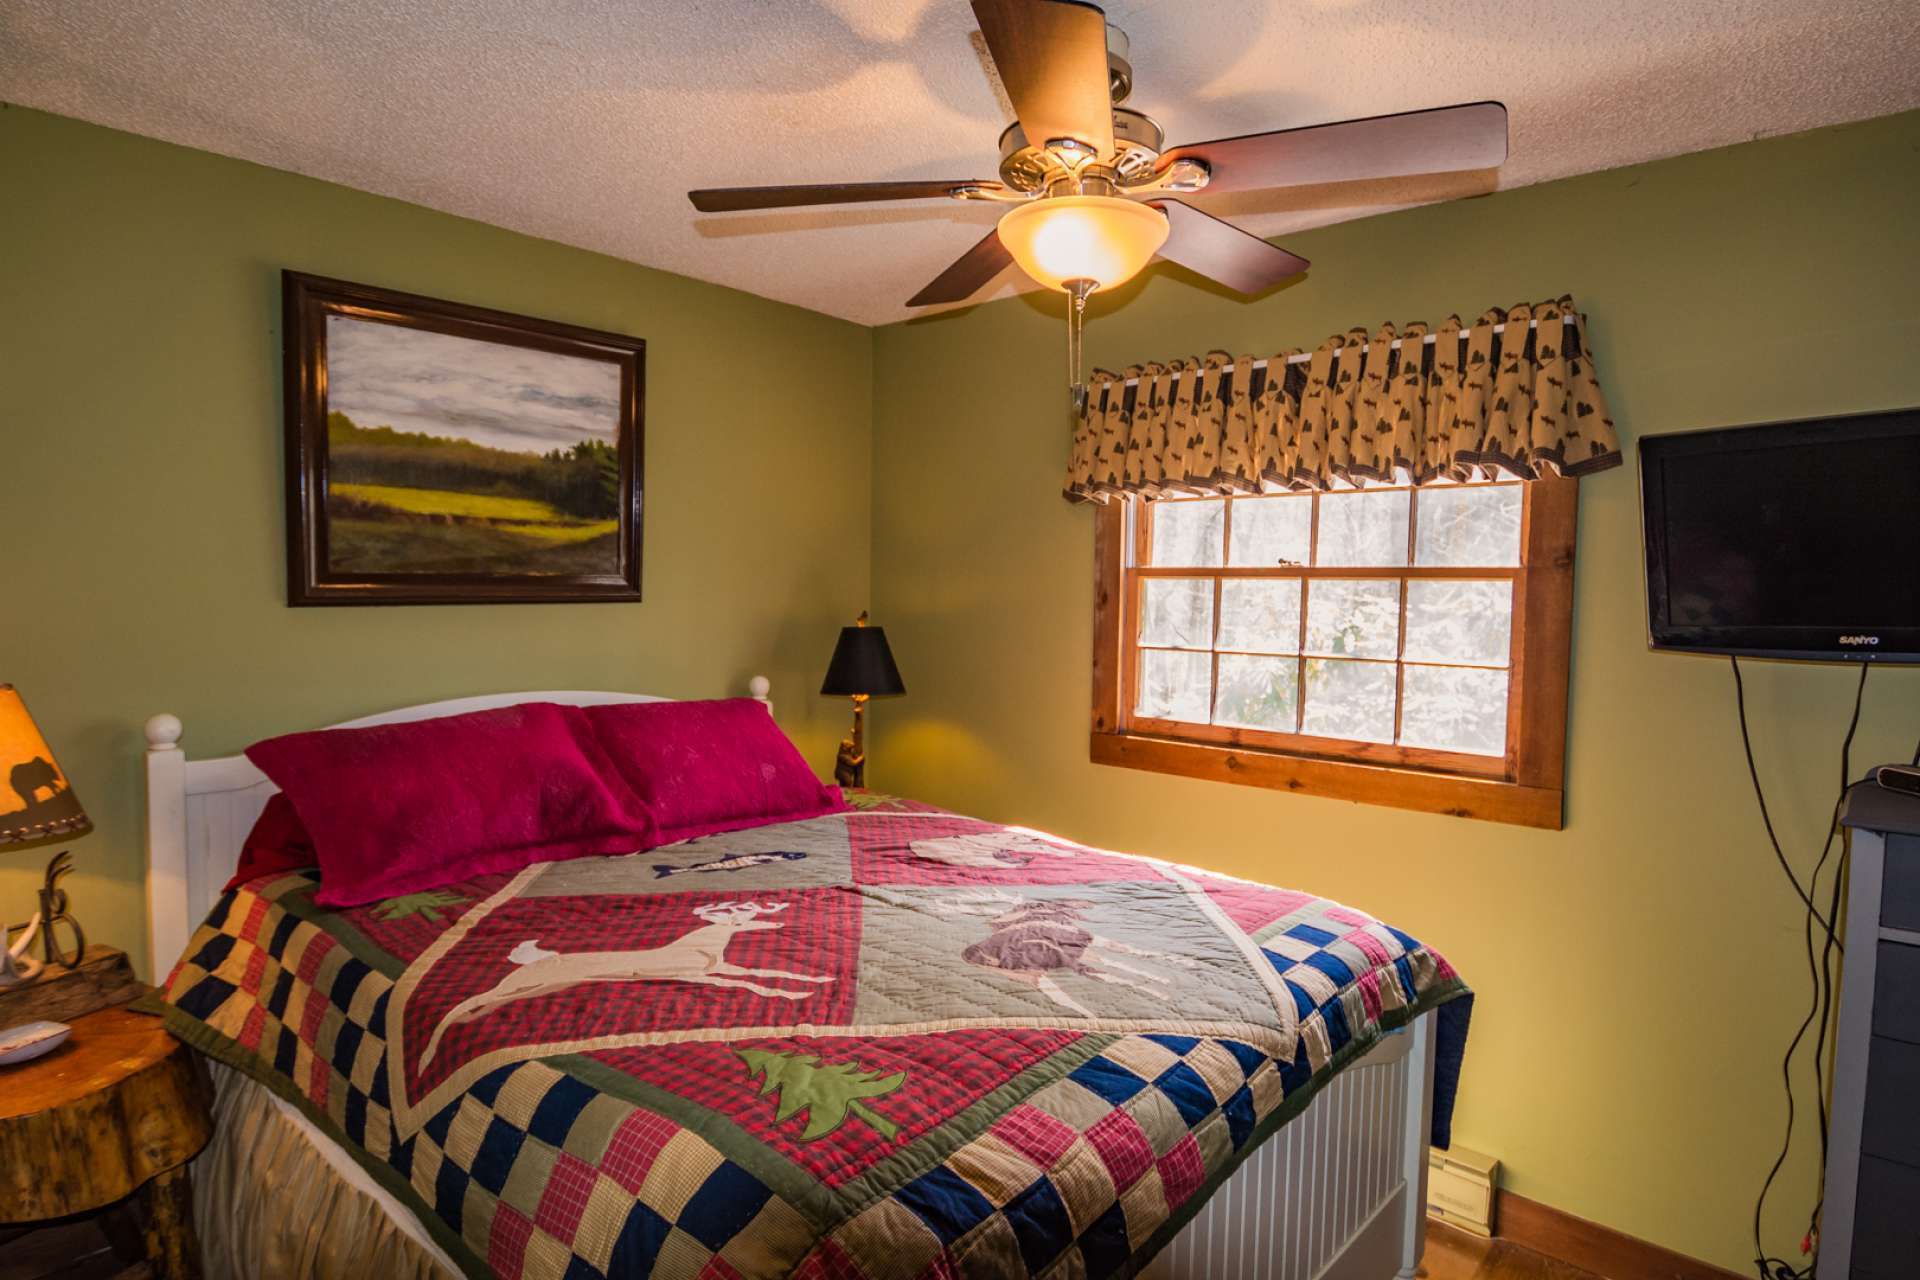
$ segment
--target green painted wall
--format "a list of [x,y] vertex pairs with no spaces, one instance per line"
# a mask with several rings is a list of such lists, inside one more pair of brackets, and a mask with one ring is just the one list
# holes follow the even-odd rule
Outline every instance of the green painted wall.
[[[0,678],[21,685],[100,828],[76,846],[75,905],[96,937],[144,953],[139,723],[158,709],[182,715],[195,754],[227,753],[264,734],[420,700],[517,687],[628,687],[691,696],[736,692],[757,671],[773,678],[781,721],[823,768],[843,727],[844,706],[811,694],[835,627],[873,593],[913,693],[876,708],[875,782],[966,809],[1320,891],[1393,919],[1442,946],[1482,992],[1457,1134],[1506,1160],[1508,1184],[1523,1193],[1728,1266],[1744,1266],[1751,1199],[1779,1137],[1778,1054],[1802,1013],[1806,979],[1792,899],[1773,867],[1746,788],[1725,664],[1645,652],[1633,475],[1611,472],[1583,484],[1567,830],[1557,835],[1090,766],[1086,758],[1092,519],[1057,497],[1066,448],[1060,307],[1024,298],[878,331],[340,187],[16,108],[0,111],[0,546],[7,547]],[[1288,236],[1317,266],[1308,280],[1249,306],[1165,268],[1092,307],[1091,362],[1308,345],[1351,324],[1427,317],[1571,291],[1590,314],[1602,375],[1625,435],[1920,402],[1913,209],[1920,206],[1920,115],[1907,115]],[[284,608],[277,275],[285,266],[640,335],[649,339],[645,604],[292,611]],[[1831,795],[1851,678],[1837,669],[1757,663],[1749,686],[1763,774],[1796,863],[1809,865]],[[1875,671],[1855,760],[1905,756],[1920,728],[1920,674]],[[1811,1143],[1800,1143],[1769,1243],[1797,1240],[1811,1182]],[[40,854],[0,859],[0,903],[23,915]]]
[[[517,689],[612,688],[685,696],[737,695],[756,672],[772,678],[778,717],[812,761],[829,768],[846,706],[814,695],[837,628],[868,602],[871,330],[778,303],[321,182],[17,108],[0,114],[0,579],[0,680],[18,684],[98,827],[74,847],[73,905],[92,936],[145,957],[142,721],[158,710],[181,715],[192,754],[229,754],[261,736],[435,698]],[[636,335],[648,340],[643,591],[641,604],[288,610],[285,606],[278,272],[286,267]],[[45,851],[0,856],[0,916],[24,918]]]
[[[1645,647],[1635,473],[1626,468],[1582,482],[1566,831],[1555,834],[1089,765],[1087,758],[1092,512],[1059,499],[1065,449],[1062,306],[1024,298],[879,330],[875,356],[874,595],[912,694],[876,707],[875,783],[987,816],[1042,826],[1096,843],[1138,848],[1351,901],[1439,945],[1481,993],[1455,1133],[1463,1143],[1499,1155],[1513,1190],[1729,1267],[1747,1268],[1752,1202],[1780,1136],[1779,1058],[1808,994],[1794,899],[1771,861],[1744,772],[1725,661],[1650,654]],[[1166,267],[1091,307],[1089,367],[1223,350],[1264,354],[1362,324],[1427,318],[1571,292],[1589,314],[1600,374],[1625,436],[1920,403],[1919,115],[1907,115],[1375,218],[1284,238],[1317,265],[1304,282],[1247,305]],[[1796,864],[1809,866],[1835,789],[1852,676],[1846,669],[1755,663],[1749,691],[1763,775]],[[1881,669],[1871,676],[1855,763],[1907,756],[1920,729],[1920,672]],[[1811,1143],[1803,1131],[1769,1244],[1797,1242],[1811,1201]]]

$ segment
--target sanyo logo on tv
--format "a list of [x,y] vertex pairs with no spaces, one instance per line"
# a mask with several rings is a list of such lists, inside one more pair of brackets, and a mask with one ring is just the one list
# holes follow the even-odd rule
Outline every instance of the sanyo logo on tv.
[[1838,637],[1838,643],[1843,646],[1859,647],[1864,646],[1876,646],[1880,644],[1880,637],[1876,635],[1858,634],[1843,634]]

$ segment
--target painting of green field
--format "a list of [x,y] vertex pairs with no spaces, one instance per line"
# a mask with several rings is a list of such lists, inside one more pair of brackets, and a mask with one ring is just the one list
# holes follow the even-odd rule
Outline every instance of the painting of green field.
[[329,569],[340,574],[612,575],[619,571],[620,507],[618,369],[608,363],[333,314],[328,322],[326,557]]

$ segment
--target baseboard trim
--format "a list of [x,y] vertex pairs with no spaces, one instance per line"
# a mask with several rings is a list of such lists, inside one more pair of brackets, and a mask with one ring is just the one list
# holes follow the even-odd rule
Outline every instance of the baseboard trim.
[[1609,1280],[1749,1280],[1741,1275],[1502,1189],[1497,1192],[1496,1238],[1512,1241],[1546,1256],[1592,1271]]

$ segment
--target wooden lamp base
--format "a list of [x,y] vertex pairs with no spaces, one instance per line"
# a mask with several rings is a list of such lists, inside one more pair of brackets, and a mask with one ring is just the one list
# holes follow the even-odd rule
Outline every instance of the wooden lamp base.
[[851,737],[842,740],[836,762],[835,783],[843,788],[864,788],[865,782],[864,713],[868,695],[852,695],[853,715]]
[[77,965],[47,964],[31,979],[0,990],[0,1030],[39,1020],[68,1022],[92,1011],[127,1004],[146,992],[146,987],[135,978],[126,954],[112,947],[93,945],[86,948]]

